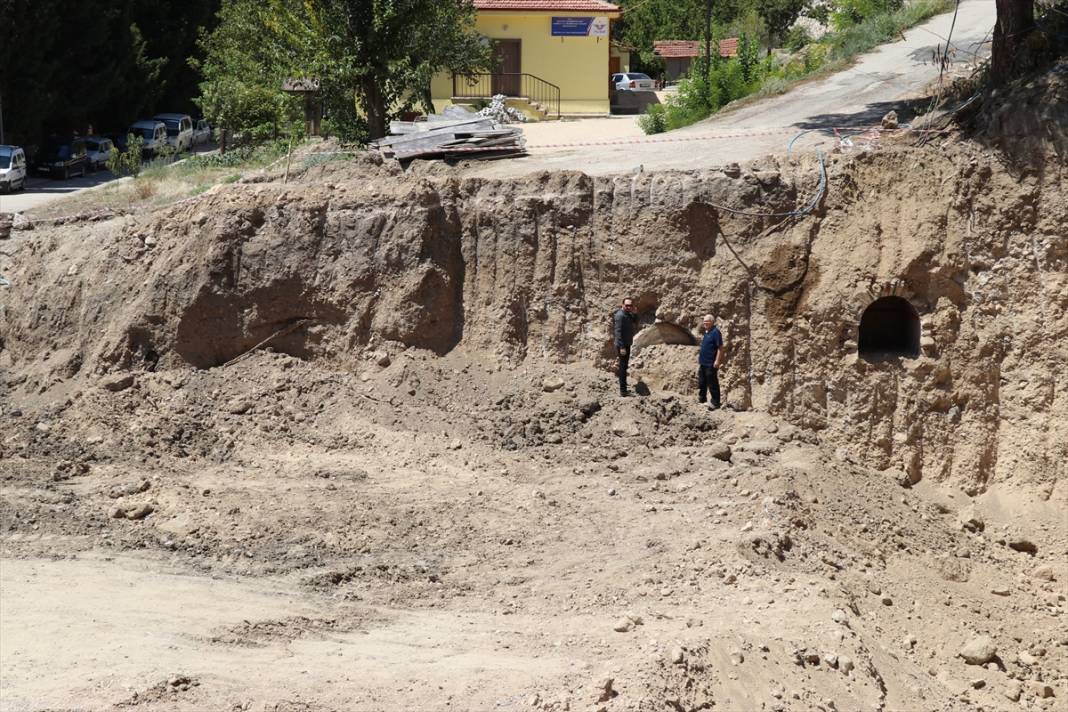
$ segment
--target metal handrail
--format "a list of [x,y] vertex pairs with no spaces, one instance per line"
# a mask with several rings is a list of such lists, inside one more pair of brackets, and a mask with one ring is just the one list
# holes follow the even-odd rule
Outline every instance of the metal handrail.
[[543,106],[547,114],[555,113],[557,119],[561,114],[561,90],[558,86],[539,77],[525,73],[512,73],[492,72],[494,73],[453,74],[453,97],[462,98],[490,98],[497,94],[515,97],[524,97]]

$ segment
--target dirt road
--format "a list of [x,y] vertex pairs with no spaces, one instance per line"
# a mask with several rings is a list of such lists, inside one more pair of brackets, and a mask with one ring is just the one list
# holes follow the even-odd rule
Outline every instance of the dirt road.
[[[854,66],[823,79],[804,83],[777,97],[757,101],[686,128],[655,137],[643,137],[634,119],[609,118],[525,127],[531,152],[528,158],[477,165],[471,169],[474,174],[495,177],[516,176],[542,170],[581,170],[589,174],[602,175],[638,170],[695,169],[751,159],[785,149],[789,140],[802,130],[875,124],[888,111],[896,108],[904,121],[908,119],[903,102],[939,77],[939,66],[932,60],[939,47],[944,47],[954,16],[948,12],[906,32],[903,40],[885,45],[859,59]],[[995,0],[962,0],[953,30],[951,60],[957,64],[969,63],[989,53],[989,39],[996,17]],[[821,141],[811,134],[803,145],[812,146]],[[560,144],[583,144],[573,148]]]

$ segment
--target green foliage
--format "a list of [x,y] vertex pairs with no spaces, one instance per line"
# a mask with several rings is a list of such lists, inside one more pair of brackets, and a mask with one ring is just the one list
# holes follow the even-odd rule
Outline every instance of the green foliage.
[[267,41],[264,35],[273,18],[266,5],[258,0],[223,0],[215,30],[202,35],[199,42],[204,55],[203,60],[193,60],[192,65],[204,76],[196,102],[209,120],[218,127],[237,134],[243,142],[256,143],[295,131],[302,116],[300,99],[282,92],[282,83],[288,76],[300,76],[294,72],[294,58],[285,46]]
[[667,129],[666,107],[662,104],[653,104],[648,107],[646,113],[638,118],[638,123],[643,132],[650,135],[664,133]]
[[114,175],[129,175],[136,176],[141,173],[143,166],[143,138],[139,135],[129,134],[127,138],[127,150],[121,154],[116,147],[112,146],[106,164],[107,169]]
[[769,37],[765,21],[755,9],[751,9],[730,22],[721,36],[726,37],[740,37],[745,36],[754,46],[758,53],[762,47],[768,47]]
[[[954,0],[916,0],[896,10],[871,15],[854,24],[847,25],[844,29],[829,34],[820,40],[829,45],[829,58],[833,60],[847,60],[860,52],[865,52],[880,44],[897,38],[902,31],[935,15],[951,9]],[[886,0],[887,3],[894,4],[898,0]]]
[[784,47],[791,52],[798,52],[813,40],[812,36],[804,26],[796,23],[787,33],[784,42]]
[[798,19],[806,4],[806,0],[755,0],[757,10],[765,22],[771,39],[770,46],[778,46],[779,41],[784,37],[786,32]]
[[315,78],[324,110],[324,128],[348,141],[384,136],[389,120],[419,104],[425,105],[431,78],[440,71],[469,72],[490,67],[492,48],[474,31],[475,11],[469,0],[381,0],[357,3],[350,0],[224,0],[218,28],[200,42],[207,55],[201,66],[205,79],[199,103],[214,122],[255,138],[294,134],[299,103],[281,92],[281,81],[287,77]]
[[751,82],[756,78],[756,73],[759,67],[759,46],[746,35],[742,34],[739,40],[738,51],[738,59],[741,69],[742,75],[746,83]]
[[131,122],[163,110],[185,110],[191,107],[193,71],[185,64],[185,58],[195,51],[194,40],[198,25],[211,20],[217,0],[0,0],[0,92],[4,105],[5,141],[30,147],[52,133],[68,135],[73,131],[99,133],[124,130]]
[[835,0],[830,15],[830,22],[835,29],[840,31],[869,19],[882,15],[887,15],[901,9],[904,4],[904,0]]

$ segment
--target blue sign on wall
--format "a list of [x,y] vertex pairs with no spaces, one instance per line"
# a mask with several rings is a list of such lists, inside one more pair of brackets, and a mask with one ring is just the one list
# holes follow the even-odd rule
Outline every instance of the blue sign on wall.
[[593,17],[551,17],[551,36],[588,36],[594,19]]

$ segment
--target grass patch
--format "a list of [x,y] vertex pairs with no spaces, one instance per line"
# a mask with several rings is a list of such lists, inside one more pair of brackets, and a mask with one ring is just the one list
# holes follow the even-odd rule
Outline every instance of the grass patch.
[[103,209],[150,210],[190,197],[202,194],[216,185],[237,182],[246,174],[266,167],[284,155],[288,147],[287,143],[273,143],[254,147],[242,147],[229,151],[225,155],[211,154],[194,155],[178,161],[165,157],[157,158],[145,165],[138,176],[110,182],[96,188],[77,192],[70,196],[50,202],[28,212],[34,217],[45,218]]
[[[709,117],[728,104],[750,96],[760,97],[783,93],[802,80],[842,69],[859,54],[867,52],[881,44],[898,38],[903,31],[953,7],[953,0],[915,0],[897,10],[878,13],[825,35],[818,40],[805,44],[786,61],[781,62],[769,57],[755,62],[752,53],[741,49],[737,58],[714,61],[707,83],[700,71],[700,63],[695,64],[693,74],[679,83],[678,93],[662,104],[650,106],[646,113],[639,118],[639,125],[647,135],[685,127]],[[803,41],[799,36],[792,38],[795,45]]]

